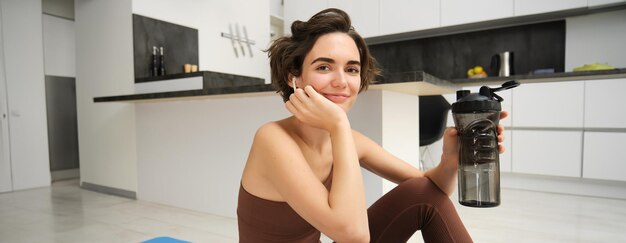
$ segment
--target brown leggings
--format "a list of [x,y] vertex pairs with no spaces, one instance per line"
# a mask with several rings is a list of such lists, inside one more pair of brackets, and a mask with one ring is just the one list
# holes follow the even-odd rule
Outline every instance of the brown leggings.
[[464,226],[449,197],[443,192],[429,179],[425,177],[408,179],[386,194],[369,207],[368,212],[371,242],[382,242],[387,243],[406,242],[417,230],[421,230],[424,241],[428,243],[435,242],[473,242]]

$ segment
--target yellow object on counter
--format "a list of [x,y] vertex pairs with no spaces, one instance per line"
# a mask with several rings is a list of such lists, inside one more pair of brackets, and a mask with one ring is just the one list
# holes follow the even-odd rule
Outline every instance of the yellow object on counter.
[[482,66],[476,66],[472,68],[470,68],[467,72],[467,76],[470,78],[482,78],[487,77],[487,75]]
[[594,64],[586,64],[582,66],[578,67],[576,67],[572,70],[575,72],[580,71],[584,71],[603,70],[610,70],[615,69],[614,67],[608,64],[592,63]]

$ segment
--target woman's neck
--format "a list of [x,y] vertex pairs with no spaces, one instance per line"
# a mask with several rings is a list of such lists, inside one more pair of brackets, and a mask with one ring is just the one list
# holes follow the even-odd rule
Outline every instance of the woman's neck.
[[290,119],[293,128],[295,132],[309,148],[319,152],[325,151],[330,145],[330,136],[329,132],[323,129],[317,128],[303,123],[296,118],[292,116]]

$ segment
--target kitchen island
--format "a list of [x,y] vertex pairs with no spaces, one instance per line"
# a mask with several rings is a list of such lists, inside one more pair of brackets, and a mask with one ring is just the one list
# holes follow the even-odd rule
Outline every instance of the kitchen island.
[[[239,188],[240,178],[256,129],[265,123],[290,116],[282,100],[268,83],[219,87],[207,86],[189,90],[96,97],[93,102],[102,106],[112,102],[130,102],[134,104],[136,129],[137,187],[136,195],[138,199],[206,212],[227,217],[235,217],[237,193]],[[381,80],[367,91],[359,95],[358,101],[349,113],[352,128],[363,133],[399,157],[416,166],[419,160],[419,102],[418,95],[454,93],[458,86],[447,81],[438,79],[424,72],[414,72],[403,79],[397,79],[392,82]],[[393,187],[392,183],[386,181],[364,170],[367,202],[371,204],[385,192]],[[405,92],[391,91],[387,89],[405,90]],[[178,80],[182,77],[171,77]]]

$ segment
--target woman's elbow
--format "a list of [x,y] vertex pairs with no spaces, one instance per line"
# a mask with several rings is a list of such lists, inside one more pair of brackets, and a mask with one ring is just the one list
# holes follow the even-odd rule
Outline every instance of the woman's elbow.
[[370,241],[370,237],[369,232],[365,232],[367,233],[358,234],[354,234],[352,239],[348,242],[361,243],[369,243]]
[[370,242],[370,238],[369,229],[362,227],[348,226],[343,228],[341,231],[340,236],[338,239],[334,239],[336,242],[341,243],[365,243]]

